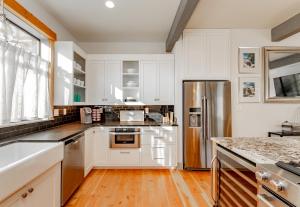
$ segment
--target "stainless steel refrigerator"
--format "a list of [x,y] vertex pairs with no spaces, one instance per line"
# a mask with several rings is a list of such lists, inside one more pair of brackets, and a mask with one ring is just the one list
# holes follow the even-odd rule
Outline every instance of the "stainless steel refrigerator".
[[183,81],[183,114],[184,112],[183,121],[184,159],[184,169],[190,170],[207,169],[211,167],[212,153],[212,145],[210,139],[212,137],[224,137],[231,136],[232,132],[231,125],[231,83],[228,81]]

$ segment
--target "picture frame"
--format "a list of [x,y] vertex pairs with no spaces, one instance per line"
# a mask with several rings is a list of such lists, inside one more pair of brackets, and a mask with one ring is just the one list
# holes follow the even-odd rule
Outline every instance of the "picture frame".
[[242,103],[259,103],[261,99],[261,78],[259,77],[240,77],[239,80],[239,102]]
[[239,50],[239,73],[244,74],[259,74],[261,71],[261,60],[260,51],[261,49],[257,47],[240,47]]

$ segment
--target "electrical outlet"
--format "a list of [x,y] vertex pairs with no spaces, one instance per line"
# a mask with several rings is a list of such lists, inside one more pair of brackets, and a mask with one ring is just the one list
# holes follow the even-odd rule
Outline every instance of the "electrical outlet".
[[53,114],[54,112],[54,117],[60,116],[59,115],[59,109],[54,109]]
[[63,110],[63,115],[67,115],[67,109],[65,107]]

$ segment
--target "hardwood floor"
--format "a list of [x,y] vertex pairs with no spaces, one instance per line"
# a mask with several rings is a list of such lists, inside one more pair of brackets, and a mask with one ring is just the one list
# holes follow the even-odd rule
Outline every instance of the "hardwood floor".
[[196,172],[173,170],[147,170],[143,169],[139,170],[124,170],[104,169],[102,170],[93,170],[87,177],[81,186],[66,205],[66,207],[111,207],[115,206],[130,207],[200,207],[211,206],[210,193],[210,172]]

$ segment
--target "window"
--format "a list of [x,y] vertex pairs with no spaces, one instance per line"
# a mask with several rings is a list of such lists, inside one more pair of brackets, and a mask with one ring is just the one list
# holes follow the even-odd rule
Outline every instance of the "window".
[[36,120],[48,118],[51,114],[49,96],[49,63],[40,57],[41,49],[41,41],[36,37],[10,21],[6,21],[6,23],[0,21],[0,125],[31,120]]

